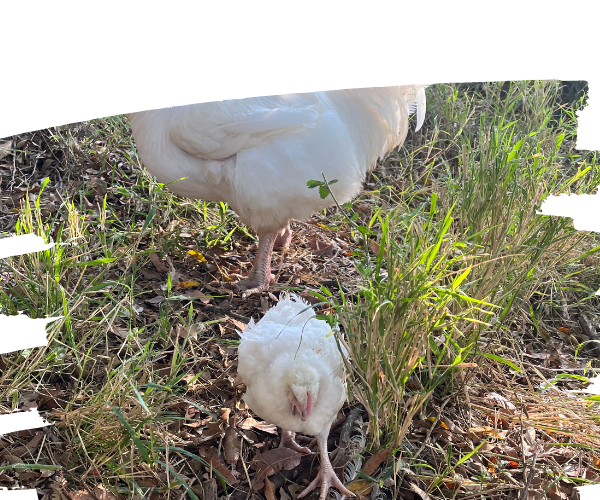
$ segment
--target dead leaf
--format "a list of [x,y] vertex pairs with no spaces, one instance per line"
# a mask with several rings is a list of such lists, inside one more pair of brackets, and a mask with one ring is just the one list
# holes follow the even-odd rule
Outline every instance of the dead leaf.
[[229,418],[231,410],[230,408],[221,408],[220,413],[221,411],[220,419],[226,422],[227,422]]
[[494,392],[488,393],[485,397],[496,405],[504,409],[509,410],[509,413],[514,413],[517,409],[515,405],[503,396]]
[[160,260],[159,256],[154,252],[153,252],[149,254],[149,257],[151,261],[157,270],[157,271],[165,273],[169,271],[169,270]]
[[361,472],[367,475],[372,477],[375,472],[379,467],[389,456],[393,449],[392,447],[388,447],[381,450],[369,458],[362,468]]
[[203,442],[208,441],[216,437],[221,435],[223,431],[222,426],[222,422],[221,421],[217,422],[209,422],[202,431],[202,437],[201,441]]
[[258,491],[264,484],[266,478],[282,470],[290,470],[299,465],[301,460],[302,455],[296,451],[283,447],[273,449],[261,454],[255,458],[254,463],[257,471],[255,481],[253,485],[254,491]]
[[230,485],[238,484],[238,479],[234,476],[232,472],[229,471],[227,467],[222,464],[218,461],[205,455],[201,455],[210,465],[214,470],[221,474]]
[[265,423],[257,420],[251,417],[249,417],[243,421],[240,427],[244,430],[248,430],[252,428],[271,434],[277,435],[277,429],[275,425]]
[[241,436],[237,433],[233,427],[227,427],[225,435],[224,456],[227,463],[234,466],[239,459],[241,451]]
[[193,287],[197,287],[201,285],[200,283],[196,281],[191,280],[189,281],[184,281],[180,283],[178,283],[175,287],[176,290],[180,289],[184,289]]
[[0,144],[0,159],[2,159],[5,157],[9,154],[13,153],[12,145],[13,143],[12,139]]
[[286,492],[282,486],[279,490],[280,500],[291,500],[291,498]]
[[151,279],[153,280],[157,280],[161,281],[162,279],[161,275],[157,272],[150,269],[145,268],[141,268],[141,271],[145,278],[149,280]]
[[27,454],[33,454],[38,448],[44,437],[44,433],[38,432],[26,445],[20,446],[12,450],[11,453],[13,455],[21,458]]
[[158,295],[150,299],[146,299],[145,301],[150,304],[157,305],[165,302],[166,300],[167,299],[163,296]]
[[190,250],[186,252],[189,255],[199,262],[206,262],[206,259],[201,253],[194,250]]
[[431,500],[431,497],[425,492],[416,485],[415,484],[411,482],[410,485],[410,489],[414,492],[418,494],[422,499],[423,500]]
[[[94,488],[94,493],[98,500],[116,500],[118,497],[114,494],[106,489],[102,484],[98,485]],[[151,486],[155,486],[154,482]]]
[[217,484],[216,479],[213,477],[208,479],[202,483],[203,495],[203,500],[217,500]]
[[356,494],[364,495],[365,496],[370,494],[373,488],[374,483],[370,481],[359,479],[360,480],[355,480],[350,483],[346,486],[350,491]]
[[267,500],[276,500],[275,489],[275,485],[267,478],[265,478],[264,483],[264,490],[265,496]]
[[489,434],[493,437],[500,439],[505,439],[508,431],[499,431],[489,426],[481,426],[483,427],[470,428],[468,432],[476,437],[480,437],[482,435]]
[[[371,251],[377,256],[379,256],[381,249],[380,245],[375,241],[371,239],[369,243]],[[383,258],[386,259],[387,257],[387,253],[384,248],[383,253]]]
[[72,500],[96,500],[93,494],[89,493],[90,492],[79,490],[81,491],[67,492],[68,497]]
[[238,330],[242,332],[245,330],[246,326],[246,324],[242,323],[242,322],[230,317],[231,316],[227,316],[229,322],[231,322]]

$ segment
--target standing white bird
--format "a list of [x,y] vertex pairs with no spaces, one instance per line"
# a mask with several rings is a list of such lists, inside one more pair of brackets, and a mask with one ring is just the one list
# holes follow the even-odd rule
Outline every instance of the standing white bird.
[[324,500],[330,486],[334,486],[346,496],[355,496],[345,488],[333,470],[327,450],[327,440],[331,426],[346,398],[344,361],[333,336],[327,334],[332,330],[326,321],[315,319],[313,310],[302,299],[292,294],[281,299],[276,306],[270,309],[258,323],[251,321],[240,335],[241,341],[238,351],[238,372],[247,387],[243,399],[253,412],[265,420],[283,428],[280,446],[284,445],[303,453],[311,453],[308,449],[300,446],[294,441],[295,432],[301,432],[317,437],[321,459],[320,469],[316,478],[298,497],[302,498],[321,485],[320,500]]
[[340,204],[349,201],[358,194],[367,171],[375,166],[378,159],[403,143],[407,135],[409,114],[417,110],[417,131],[425,119],[425,85],[403,86],[292,94],[195,104],[129,114],[133,136],[141,158],[148,171],[163,183],[175,182],[168,187],[179,195],[211,201],[226,201],[238,215],[241,222],[251,227],[259,236],[259,245],[256,259],[247,279],[240,281],[237,286],[246,295],[267,289],[272,278],[270,270],[272,247],[287,247],[291,240],[290,219],[306,220],[314,212],[334,205],[332,198],[321,199],[317,189],[307,189],[308,180],[322,180],[322,171],[329,181],[338,180],[330,188]]

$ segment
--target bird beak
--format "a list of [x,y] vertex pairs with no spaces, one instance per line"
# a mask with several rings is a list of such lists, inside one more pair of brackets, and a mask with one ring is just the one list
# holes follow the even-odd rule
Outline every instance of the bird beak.
[[311,393],[307,393],[307,402],[305,407],[302,412],[301,416],[301,420],[304,421],[309,417],[312,411],[312,397]]
[[309,392],[307,395],[307,400],[306,405],[302,405],[296,398],[297,397],[292,397],[292,415],[300,414],[301,421],[306,421],[310,415],[312,411],[312,396]]

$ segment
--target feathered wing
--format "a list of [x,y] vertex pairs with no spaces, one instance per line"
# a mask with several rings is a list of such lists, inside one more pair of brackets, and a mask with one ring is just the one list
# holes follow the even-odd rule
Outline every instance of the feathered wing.
[[200,105],[186,106],[171,124],[169,133],[170,139],[181,149],[194,157],[216,160],[225,159],[245,149],[261,146],[275,139],[279,139],[283,136],[307,128],[314,128],[324,107],[317,101],[295,96],[273,96],[206,103]]
[[277,230],[291,219],[307,220],[313,212],[332,206],[332,197],[322,199],[317,189],[307,189],[307,181],[322,179],[322,173],[329,180],[338,180],[331,185],[334,196],[341,204],[349,201],[360,192],[365,174],[376,165],[376,160],[403,143],[407,133],[409,108],[416,110],[418,127],[423,122],[425,99],[424,86],[359,89],[261,97],[190,105],[130,114],[131,126],[139,153],[146,167],[160,182],[169,183],[184,179],[169,186],[176,193],[186,197],[228,202],[242,222],[261,235]]

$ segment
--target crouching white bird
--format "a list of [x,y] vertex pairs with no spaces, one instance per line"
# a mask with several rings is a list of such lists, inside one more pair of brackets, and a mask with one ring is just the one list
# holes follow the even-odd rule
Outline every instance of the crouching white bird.
[[335,205],[331,197],[321,198],[317,189],[308,189],[307,182],[312,180],[321,181],[323,172],[329,181],[337,180],[331,187],[333,194],[340,203],[348,202],[359,193],[367,171],[376,165],[376,161],[404,142],[408,131],[408,120],[411,112],[417,112],[417,130],[422,126],[425,113],[425,85],[407,85],[403,86],[293,94],[194,104],[129,114],[132,132],[140,157],[149,172],[179,195],[211,201],[225,201],[238,215],[241,222],[251,227],[259,236],[258,253],[248,278],[239,282],[237,286],[245,295],[268,289],[272,277],[270,267],[272,248],[289,246],[291,239],[289,219],[307,220],[314,212]]
[[263,419],[282,428],[282,440],[280,446],[284,445],[303,453],[310,453],[309,449],[299,446],[294,439],[296,431],[317,437],[321,460],[319,474],[298,498],[303,497],[321,485],[320,500],[325,498],[331,485],[347,496],[355,496],[341,482],[332,468],[327,449],[327,441],[331,425],[346,400],[344,362],[333,335],[328,335],[332,330],[325,321],[316,319],[313,310],[300,298],[293,294],[281,299],[276,306],[270,309],[258,323],[251,321],[240,335],[241,341],[238,351],[238,372],[248,389],[243,398],[252,411]]

